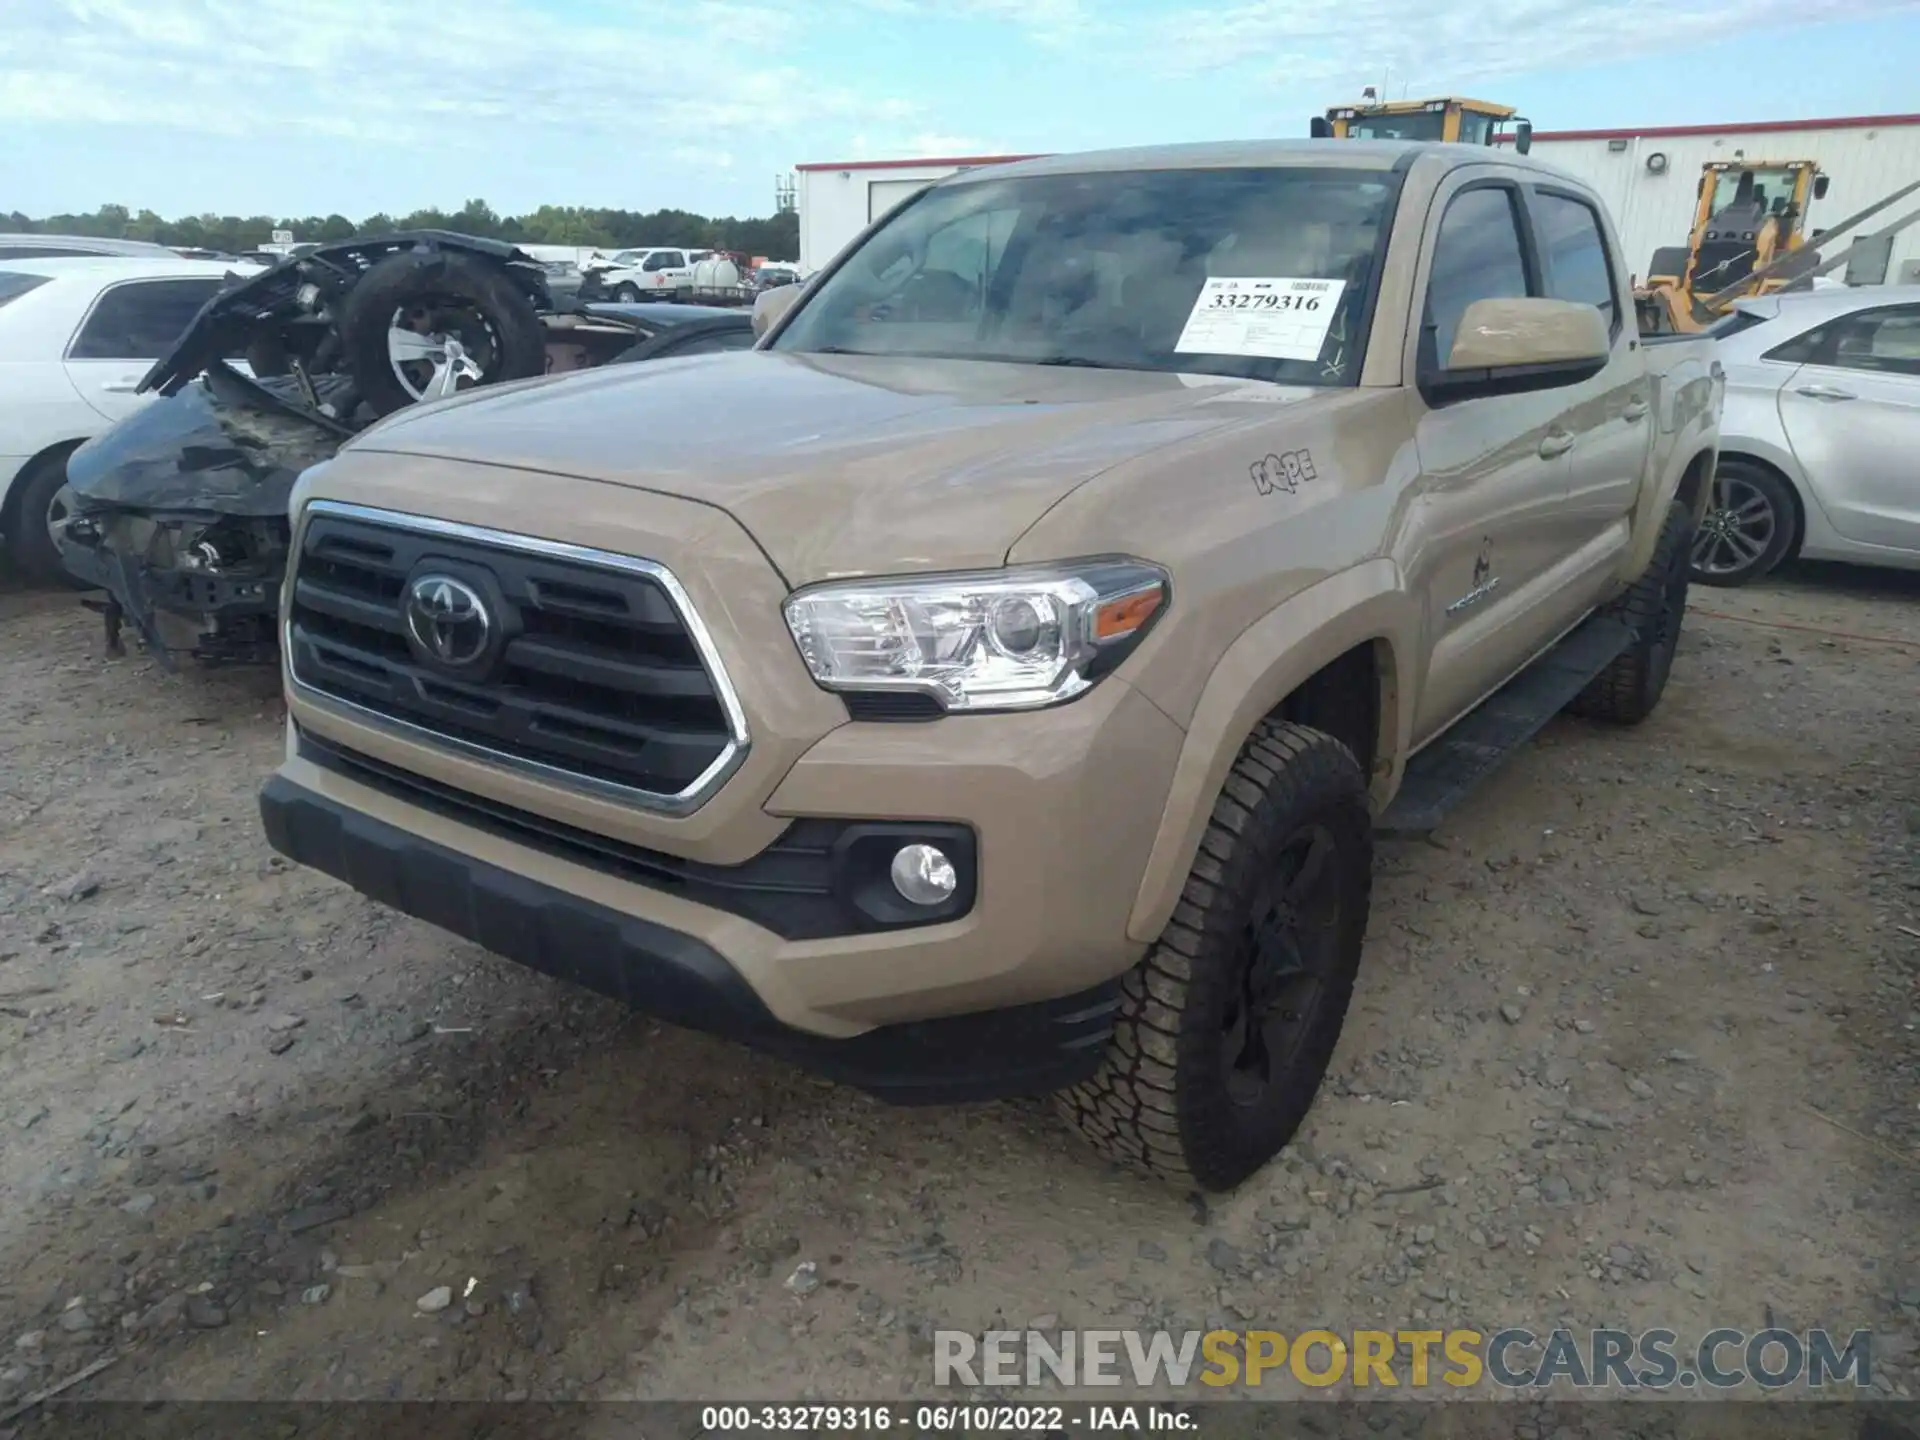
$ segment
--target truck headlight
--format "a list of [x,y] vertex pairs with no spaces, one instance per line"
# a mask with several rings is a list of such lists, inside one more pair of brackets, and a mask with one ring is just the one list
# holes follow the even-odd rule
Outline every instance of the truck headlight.
[[948,711],[1030,709],[1057,703],[1084,692],[1138,643],[1168,603],[1168,576],[1159,567],[1134,560],[1102,560],[974,573],[830,583],[797,592],[785,602],[785,619],[817,683],[835,691],[910,691],[930,694]]

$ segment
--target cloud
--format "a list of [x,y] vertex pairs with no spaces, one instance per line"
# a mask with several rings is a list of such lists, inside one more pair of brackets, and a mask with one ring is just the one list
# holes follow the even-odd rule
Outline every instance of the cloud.
[[1304,6],[1292,0],[1231,0],[1224,5],[1177,9],[1152,22],[1126,40],[1141,62],[1172,78],[1246,69],[1273,80],[1314,87],[1345,83],[1352,92],[1328,99],[1357,98],[1360,87],[1387,77],[1391,94],[1458,93],[1466,83],[1518,74],[1535,74],[1644,57],[1656,44],[1662,53],[1726,38],[1737,31],[1766,30],[1911,12],[1910,0],[1513,0],[1493,12],[1471,7],[1440,7],[1423,0],[1353,0],[1338,7]]
[[921,132],[904,136],[888,135],[877,141],[866,133],[855,134],[850,142],[846,157],[855,160],[878,158],[886,159],[945,158],[999,154],[999,148],[991,142],[977,137],[930,132]]
[[[1346,0],[1336,7],[1278,0],[630,0],[465,0],[422,8],[377,0],[0,0],[0,148],[30,124],[57,128],[68,146],[94,144],[85,124],[137,127],[149,144],[196,156],[173,173],[135,172],[109,148],[85,172],[204,193],[230,148],[238,178],[224,188],[288,209],[354,207],[337,189],[340,175],[406,174],[409,196],[423,173],[470,193],[632,190],[637,181],[664,193],[743,196],[751,175],[824,154],[861,158],[987,153],[1103,136],[1191,116],[1196,96],[1244,95],[1249,130],[1269,130],[1275,104],[1295,94],[1334,104],[1387,77],[1391,93],[1499,93],[1502,77],[1676,53],[1735,33],[1913,12],[1915,0],[1509,0],[1495,13],[1412,0]],[[1110,98],[1063,113],[1048,94],[973,102],[1007,70],[1063,74],[1063,94],[1087,95],[1092,74]],[[322,197],[298,198],[307,171],[275,172],[276,141],[337,160]],[[43,191],[69,194],[76,167],[56,174],[50,160],[38,178]]]
[[481,148],[554,135],[631,135],[636,150],[779,132],[810,124],[901,120],[916,107],[872,90],[837,87],[772,59],[771,43],[792,29],[796,0],[732,0],[681,6],[611,0],[584,14],[571,7],[544,9],[532,0],[467,0],[426,9],[360,0],[0,0],[0,122],[94,122],[169,127],[237,136],[294,133],[393,145]]

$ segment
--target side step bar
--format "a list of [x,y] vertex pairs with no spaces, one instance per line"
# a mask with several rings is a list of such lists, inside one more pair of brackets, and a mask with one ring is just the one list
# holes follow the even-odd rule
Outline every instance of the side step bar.
[[1394,801],[1376,822],[1376,831],[1389,834],[1420,834],[1436,829],[1447,813],[1519,747],[1535,735],[1636,639],[1636,631],[1615,617],[1594,614],[1412,758]]

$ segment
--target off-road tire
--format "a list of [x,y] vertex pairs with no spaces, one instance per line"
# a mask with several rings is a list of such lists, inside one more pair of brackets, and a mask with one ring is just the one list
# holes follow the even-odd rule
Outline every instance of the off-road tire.
[[1714,523],[1714,508],[1719,504],[1722,483],[1731,482],[1744,487],[1766,501],[1773,518],[1773,529],[1767,545],[1755,559],[1737,569],[1714,572],[1696,564],[1693,568],[1694,582],[1728,589],[1746,585],[1771,573],[1795,548],[1799,539],[1799,514],[1791,486],[1781,475],[1766,466],[1736,457],[1719,460],[1709,495],[1707,525]]
[[[1372,869],[1372,829],[1364,776],[1350,749],[1323,732],[1290,722],[1264,721],[1244,745],[1219,796],[1175,912],[1149,954],[1125,976],[1114,1036],[1095,1076],[1055,1096],[1060,1113],[1105,1157],[1176,1184],[1211,1190],[1231,1189],[1279,1153],[1304,1119],[1331,1058],[1349,1004],[1365,935]],[[1324,958],[1317,1004],[1256,1102],[1237,1102],[1228,1084],[1228,1021],[1241,997],[1250,961],[1249,931],[1264,916],[1253,916],[1291,840],[1309,828],[1332,843],[1320,873],[1338,910],[1332,922],[1314,928]]]
[[1692,514],[1683,502],[1676,499],[1670,506],[1649,565],[1636,582],[1603,612],[1618,618],[1636,630],[1636,639],[1600,672],[1567,707],[1569,713],[1614,724],[1633,725],[1645,719],[1657,705],[1669,678],[1685,613],[1691,574]]
[[16,479],[8,521],[8,557],[18,573],[35,587],[54,588],[78,585],[65,568],[58,549],[49,532],[48,517],[55,499],[67,485],[66,462],[69,452],[63,451],[34,461]]
[[362,401],[381,417],[415,402],[394,371],[387,336],[397,311],[430,295],[467,302],[489,322],[498,349],[481,383],[497,383],[543,375],[546,371],[545,331],[536,306],[514,278],[492,261],[457,251],[397,254],[379,262],[355,285],[346,300],[340,330],[347,368],[355,379]]

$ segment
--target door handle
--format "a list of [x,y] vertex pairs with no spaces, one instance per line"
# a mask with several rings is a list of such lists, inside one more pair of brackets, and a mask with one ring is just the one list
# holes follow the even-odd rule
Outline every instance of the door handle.
[[1564,454],[1572,448],[1575,437],[1571,432],[1557,431],[1550,433],[1541,440],[1538,449],[1539,455],[1544,458],[1553,458]]
[[1855,393],[1834,387],[1818,384],[1796,387],[1796,393],[1813,399],[1840,401],[1856,399]]
[[103,392],[121,394],[132,394],[138,391],[138,380],[105,384],[102,388]]
[[1636,423],[1647,415],[1649,407],[1647,402],[1642,399],[1636,398],[1629,401],[1622,411],[1623,419],[1629,423]]

